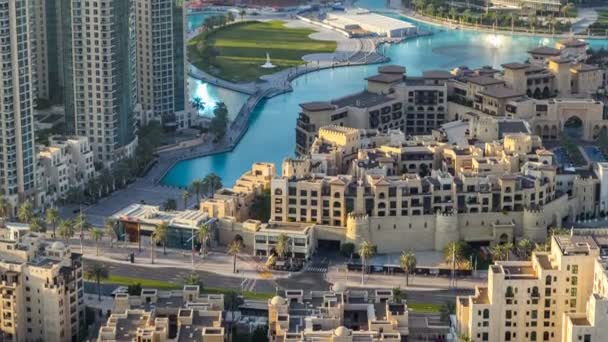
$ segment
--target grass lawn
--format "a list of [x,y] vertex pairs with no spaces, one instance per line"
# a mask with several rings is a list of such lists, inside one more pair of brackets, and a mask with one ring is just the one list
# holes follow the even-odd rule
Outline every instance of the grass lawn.
[[[208,33],[202,33],[188,42],[188,57],[190,62],[200,69],[224,79],[235,82],[246,82],[255,81],[258,77],[276,72],[283,69],[303,64],[302,56],[313,53],[332,52],[336,50],[336,41],[322,41],[310,39],[308,36],[316,31],[310,29],[292,28],[285,27],[283,21],[273,21],[265,22],[249,21],[226,26]],[[201,56],[202,42],[205,37],[218,54],[211,65],[204,63]],[[271,62],[278,67],[272,69],[264,69],[259,67],[266,62],[266,52],[270,54]]]
[[[160,290],[179,290],[183,289],[183,284],[166,282],[167,281],[154,280],[113,275],[110,275],[108,279],[102,281],[102,283],[109,284],[114,284],[123,286],[127,286],[139,283],[144,288],[152,288]],[[245,291],[243,295],[245,299],[262,300],[271,298],[275,295],[272,293],[258,293],[247,291]],[[240,294],[240,291],[223,288],[214,288],[204,287],[202,292],[205,294],[225,294],[231,291],[234,291]],[[90,281],[94,281],[89,279],[88,279]]]
[[426,303],[419,303],[415,302],[407,301],[407,305],[408,309],[414,311],[414,312],[435,313],[440,313],[441,311],[442,305],[440,304]]

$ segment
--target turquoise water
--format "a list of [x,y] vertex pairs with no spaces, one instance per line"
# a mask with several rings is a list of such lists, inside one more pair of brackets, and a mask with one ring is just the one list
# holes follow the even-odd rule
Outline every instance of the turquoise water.
[[[318,100],[328,100],[362,90],[365,85],[364,78],[377,72],[377,65],[342,68],[321,71],[305,75],[297,79],[292,83],[294,91],[271,99],[259,105],[252,115],[249,129],[235,150],[231,152],[180,162],[173,167],[162,180],[163,184],[183,187],[189,185],[192,180],[203,177],[210,172],[215,172],[223,178],[225,184],[230,185],[256,161],[265,161],[274,162],[279,168],[283,158],[294,155],[295,142],[295,124],[300,108],[299,103]],[[406,66],[408,75],[419,75],[423,70],[436,69],[450,69],[464,65],[475,67],[486,65],[497,67],[506,62],[523,61],[528,57],[526,51],[533,47],[553,44],[553,40],[545,38],[498,35],[469,31],[426,28],[435,31],[434,36],[422,37],[385,48],[386,54],[391,58],[391,62]],[[218,90],[217,96],[223,96],[226,103],[235,100],[243,100],[238,96],[232,97]],[[608,40],[590,42],[593,47],[608,46]],[[366,4],[385,3],[382,1],[364,0]]]
[[214,108],[218,102],[222,101],[226,104],[229,114],[230,119],[233,119],[238,113],[238,112],[247,99],[248,95],[228,90],[223,88],[217,87],[193,78],[189,79],[190,84],[191,98],[200,97],[205,106],[204,110],[199,113],[203,116],[212,117]]
[[187,15],[187,26],[186,28],[187,32],[190,32],[197,28],[201,26],[206,18],[213,15],[224,14],[225,14],[225,12],[219,11],[203,11],[201,12],[193,13]]

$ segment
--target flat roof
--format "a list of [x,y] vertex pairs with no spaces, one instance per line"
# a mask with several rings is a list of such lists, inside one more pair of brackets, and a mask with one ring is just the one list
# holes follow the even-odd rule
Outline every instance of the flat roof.
[[359,9],[354,10],[330,12],[329,21],[336,20],[341,22],[341,24],[353,24],[370,28],[374,28],[374,31],[383,32],[402,29],[408,29],[415,28],[415,25],[407,22],[371,12],[367,10]]
[[301,103],[300,106],[303,109],[309,111],[319,111],[332,110],[336,108],[337,107],[329,102],[319,101],[315,101],[313,102]]
[[503,99],[508,98],[519,97],[525,95],[525,94],[519,91],[509,88],[505,86],[500,86],[502,87],[496,87],[490,88],[480,92],[480,94],[495,98]]
[[551,56],[559,56],[560,54],[560,50],[555,48],[548,47],[542,46],[543,47],[538,47],[528,51],[528,53],[533,54]]
[[339,107],[346,107],[348,106],[361,108],[365,108],[374,106],[395,100],[395,99],[387,96],[367,91],[363,91],[358,93],[346,96],[332,101],[331,103]]
[[500,84],[504,84],[504,81],[492,77],[486,76],[474,76],[472,77],[465,77],[465,80],[472,83],[484,86],[491,85]]
[[381,73],[380,74],[368,77],[366,80],[375,82],[384,83],[393,83],[401,81],[404,79],[403,74]]

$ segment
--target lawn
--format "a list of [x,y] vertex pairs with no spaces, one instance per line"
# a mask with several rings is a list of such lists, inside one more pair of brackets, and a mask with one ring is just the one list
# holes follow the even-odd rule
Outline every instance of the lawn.
[[[286,27],[282,21],[270,21],[266,22],[250,21],[226,26],[207,33],[202,33],[188,42],[188,57],[190,62],[197,67],[220,78],[236,82],[246,82],[255,81],[258,77],[291,67],[304,64],[302,56],[313,53],[332,52],[336,50],[336,42],[315,40],[308,37],[315,30],[307,29]],[[271,62],[278,67],[271,69],[264,69],[259,67],[266,62],[266,53],[270,54]],[[204,43],[205,38],[212,52],[210,58],[203,57]]]
[[407,305],[408,309],[414,311],[414,312],[427,313],[440,313],[442,308],[442,304],[424,303],[419,303],[415,302],[407,301]]
[[[102,283],[109,284],[114,284],[123,286],[127,286],[139,283],[142,288],[151,288],[161,290],[179,290],[183,289],[183,284],[167,282],[166,281],[137,278],[113,275],[110,275],[108,279],[102,281]],[[275,295],[272,293],[258,293],[249,291],[245,291],[243,295],[245,299],[262,300],[271,298]],[[207,294],[225,294],[231,291],[234,291],[240,294],[240,291],[223,288],[215,288],[203,287],[202,293]]]
[[608,28],[608,10],[597,10],[598,16],[597,21],[590,26],[591,31],[600,34],[605,34],[605,33]]

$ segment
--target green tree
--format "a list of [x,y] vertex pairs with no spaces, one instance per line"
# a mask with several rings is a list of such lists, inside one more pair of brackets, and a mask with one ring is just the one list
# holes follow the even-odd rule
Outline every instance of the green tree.
[[29,227],[32,232],[42,232],[46,231],[45,227],[40,217],[36,216],[37,217],[34,217],[30,220]]
[[277,242],[275,247],[275,251],[280,259],[284,259],[286,255],[289,251],[289,247],[290,241],[288,237],[288,236],[283,233],[281,233],[277,238]]
[[56,225],[59,219],[59,213],[57,209],[54,207],[52,207],[46,210],[46,220],[47,224],[51,224],[53,228],[52,235],[53,239],[56,235]]
[[199,286],[199,290],[200,292],[203,288],[203,284],[201,279],[197,273],[193,272],[191,272],[183,278],[183,284],[186,285],[194,285]]
[[192,101],[192,107],[199,113],[203,111],[205,107],[205,105],[201,98],[197,96],[195,96]]
[[415,268],[416,268],[417,260],[415,254],[411,251],[403,251],[400,257],[400,265],[406,276],[406,286],[409,286],[409,275],[414,272]]
[[81,249],[81,253],[83,253],[84,246],[84,233],[88,226],[85,215],[81,212],[80,212],[75,219],[74,224],[77,229],[78,229],[79,233],[80,245]]
[[227,251],[229,255],[233,256],[233,273],[237,273],[236,264],[237,256],[240,252],[242,247],[242,242],[239,240],[237,240],[236,239],[229,243]]
[[9,213],[8,207],[8,202],[6,198],[6,197],[0,195],[0,217],[6,218],[7,217]]
[[19,207],[18,212],[18,216],[19,220],[23,223],[30,223],[31,220],[33,216],[33,208],[32,204],[29,200],[25,200]]
[[229,331],[231,335],[229,340],[233,341],[235,337],[233,333],[232,325],[234,321],[234,317],[236,312],[243,303],[244,302],[242,297],[238,295],[235,291],[231,290],[224,294],[224,309],[229,312],[231,316],[230,323],[228,331]]
[[528,239],[520,239],[522,240],[518,241],[517,246],[518,255],[522,258],[527,260],[531,256],[532,252],[534,249],[534,243]]
[[197,206],[200,202],[200,195],[203,189],[203,185],[204,185],[202,180],[193,180],[190,187],[191,191],[196,195]]
[[365,240],[359,245],[358,252],[362,262],[362,277],[361,282],[363,285],[366,271],[367,271],[367,262],[375,253],[375,248],[369,241]]
[[266,222],[270,219],[271,203],[271,197],[270,190],[266,189],[259,194],[255,196],[252,202],[250,209],[250,218],[258,220],[262,222]]
[[100,241],[103,237],[104,233],[101,229],[95,228],[91,230],[91,238],[95,241],[96,251],[96,255],[99,256],[99,243]]
[[210,125],[210,130],[215,136],[217,140],[221,140],[225,135],[228,122],[228,110],[226,106],[223,102],[219,102],[214,109],[214,116],[211,120]]
[[491,249],[491,253],[494,261],[501,261],[508,260],[512,249],[513,249],[513,244],[509,242],[510,243],[498,244],[494,245]]
[[206,255],[206,247],[208,240],[210,232],[209,227],[207,224],[202,224],[199,228],[197,232],[197,239],[200,244],[201,244],[200,251],[202,255]]
[[221,177],[214,173],[209,173],[203,180],[203,189],[209,196],[209,193],[212,197],[216,190],[221,189],[223,186],[222,182]]
[[131,296],[140,296],[142,291],[142,287],[140,283],[134,283],[136,284],[132,284],[128,285],[127,289],[127,293]]
[[74,223],[70,220],[63,220],[59,222],[58,233],[58,235],[66,241],[66,243],[69,243],[69,239],[73,237],[75,233]]
[[156,226],[156,227],[152,235],[152,238],[155,244],[162,244],[163,248],[163,255],[166,255],[166,245],[168,238],[168,228],[169,228],[167,223],[163,221],[163,222]]
[[97,285],[98,295],[98,301],[101,301],[101,281],[109,278],[109,270],[104,265],[97,263],[93,263],[91,267],[87,269],[86,274],[88,279],[94,279]]
[[449,243],[443,250],[444,262],[454,269],[462,266],[466,261],[466,251],[467,247],[466,242],[462,241],[454,242],[454,241]]
[[246,10],[244,9],[240,9],[239,12],[240,19],[243,20],[243,18],[246,14]]
[[187,190],[186,190],[182,192],[182,198],[184,205],[184,209],[185,211],[188,207],[188,202],[191,196],[190,192]]
[[111,218],[107,218],[104,225],[105,233],[109,237],[110,241],[110,248],[113,248],[113,243],[116,238],[117,241],[117,234],[115,228],[115,222],[116,221]]

